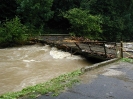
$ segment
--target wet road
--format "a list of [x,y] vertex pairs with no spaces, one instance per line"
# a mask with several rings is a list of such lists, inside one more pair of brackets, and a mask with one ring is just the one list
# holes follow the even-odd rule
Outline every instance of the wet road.
[[133,64],[128,63],[124,62],[118,62],[111,64],[104,67],[103,67],[90,71],[87,72],[83,75],[81,77],[82,82],[81,83],[77,85],[72,87],[72,88],[67,90],[67,91],[60,94],[59,96],[55,97],[49,96],[45,96],[45,95],[38,98],[39,99],[133,99]]

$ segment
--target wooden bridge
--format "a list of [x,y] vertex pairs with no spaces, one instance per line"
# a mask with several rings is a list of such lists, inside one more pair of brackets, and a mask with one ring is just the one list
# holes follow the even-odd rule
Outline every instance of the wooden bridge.
[[39,42],[43,44],[47,44],[58,48],[59,49],[69,52],[73,55],[74,54],[78,54],[82,55],[87,58],[94,58],[102,60],[108,60],[114,58],[118,57],[117,56],[117,44],[114,42],[99,41],[95,41],[91,40],[81,37],[71,37],[70,35],[66,34],[52,34],[50,35],[42,35],[38,37]]

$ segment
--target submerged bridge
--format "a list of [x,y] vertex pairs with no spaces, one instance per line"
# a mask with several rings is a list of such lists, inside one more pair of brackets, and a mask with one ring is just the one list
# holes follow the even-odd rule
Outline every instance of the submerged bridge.
[[107,60],[111,59],[116,58],[118,53],[117,53],[118,51],[117,44],[114,42],[98,41],[90,40],[86,38],[80,37],[71,37],[70,35],[66,34],[44,34],[46,35],[42,35],[38,37],[39,42],[43,44],[47,44],[55,47],[62,50],[69,52],[73,55],[74,54],[78,54],[82,55],[87,58],[94,58],[102,60]]

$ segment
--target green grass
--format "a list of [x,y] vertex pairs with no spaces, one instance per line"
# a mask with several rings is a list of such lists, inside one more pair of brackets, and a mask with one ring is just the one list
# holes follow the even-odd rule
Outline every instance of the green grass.
[[54,96],[56,96],[62,91],[66,89],[64,88],[68,88],[73,86],[72,85],[78,82],[79,82],[78,76],[82,74],[83,73],[79,70],[66,74],[62,75],[49,81],[45,83],[38,84],[34,86],[32,86],[25,88],[22,90],[18,92],[13,92],[4,94],[0,96],[0,99],[20,99],[29,98],[27,99],[31,98],[32,99],[37,97],[41,95],[45,95],[46,93],[46,95],[51,94]]
[[133,59],[127,58],[122,58],[122,61],[126,62],[133,63]]

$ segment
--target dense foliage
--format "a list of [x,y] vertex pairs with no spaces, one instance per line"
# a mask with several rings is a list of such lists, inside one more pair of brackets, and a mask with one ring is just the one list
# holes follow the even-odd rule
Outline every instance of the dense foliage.
[[51,10],[53,0],[22,0],[17,3],[19,3],[18,10],[17,8],[18,16],[19,14],[23,23],[29,26],[38,28],[42,28],[49,19],[52,18],[53,14],[53,10],[52,12]]
[[102,32],[100,25],[101,21],[99,16],[96,16],[90,15],[88,11],[83,10],[76,8],[70,10],[63,16],[66,17],[68,19],[71,24],[70,30],[73,35],[75,34],[79,36],[84,36],[94,39],[94,38],[98,38],[100,37],[100,33]]
[[[49,33],[52,29],[53,30],[57,32],[61,30],[63,34],[64,33],[71,33],[74,35],[86,36],[92,39],[99,39],[112,41],[129,40],[133,40],[133,1],[131,0],[123,0],[125,1],[117,0],[7,0],[0,0],[0,8],[1,12],[0,17],[0,26],[1,30],[0,31],[3,31],[4,27],[5,21],[9,21],[13,19],[16,15],[20,18],[20,22],[31,30],[31,34],[33,33],[32,31],[36,30],[37,33]],[[4,34],[1,34],[6,36],[8,34],[5,32],[0,32]]]
[[15,0],[0,0],[0,23],[6,20],[6,19],[10,19],[14,18],[16,14],[17,4]]
[[3,24],[0,28],[0,45],[3,46],[12,46],[16,44],[23,44],[23,43],[26,39],[28,37],[25,36],[27,29],[23,24],[22,25],[18,17],[15,17],[15,18],[11,20],[4,23]]
[[[133,11],[132,13],[133,7],[133,1],[131,0],[122,1],[120,0],[91,0],[87,3],[89,3],[89,9],[91,12],[91,14],[95,15],[100,14],[102,16],[103,24],[102,23],[103,37],[107,40],[124,40],[133,39],[133,35],[132,37],[133,31]],[[86,6],[85,8],[87,8]]]

